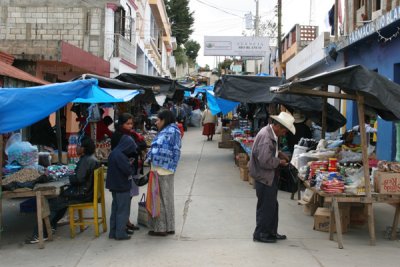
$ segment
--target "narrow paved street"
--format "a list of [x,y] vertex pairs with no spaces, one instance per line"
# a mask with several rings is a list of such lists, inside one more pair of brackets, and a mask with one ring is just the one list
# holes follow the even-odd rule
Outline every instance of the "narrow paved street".
[[[285,192],[279,192],[280,210],[280,232],[288,235],[288,240],[272,244],[254,243],[251,236],[255,226],[255,209],[256,201],[255,192],[249,184],[240,180],[238,168],[234,165],[232,149],[218,149],[217,140],[208,143],[202,136],[199,129],[191,128],[184,135],[181,161],[175,179],[176,236],[163,237],[149,237],[144,227],[137,231],[129,241],[119,241],[109,240],[106,233],[95,239],[92,227],[70,240],[68,225],[60,227],[53,242],[46,242],[46,249],[38,250],[36,245],[27,245],[23,243],[24,237],[31,233],[35,215],[19,214],[19,201],[6,201],[4,205],[5,226],[0,254],[0,266],[162,266],[326,266],[395,266],[400,260],[400,242],[384,240],[384,229],[391,224],[393,208],[388,205],[376,205],[376,219],[377,247],[368,246],[368,232],[366,227],[352,228],[344,237],[344,249],[339,250],[336,243],[328,240],[328,233],[313,231],[313,217],[304,215],[300,206]],[[138,197],[132,203],[132,220],[136,221]],[[111,200],[107,193],[107,210],[109,215]]]

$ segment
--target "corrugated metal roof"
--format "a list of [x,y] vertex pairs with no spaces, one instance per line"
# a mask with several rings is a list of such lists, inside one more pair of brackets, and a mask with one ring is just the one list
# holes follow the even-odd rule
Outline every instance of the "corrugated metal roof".
[[4,76],[11,77],[17,79],[34,83],[41,85],[49,84],[51,83],[41,79],[40,79],[25,72],[4,62],[0,61],[0,76]]

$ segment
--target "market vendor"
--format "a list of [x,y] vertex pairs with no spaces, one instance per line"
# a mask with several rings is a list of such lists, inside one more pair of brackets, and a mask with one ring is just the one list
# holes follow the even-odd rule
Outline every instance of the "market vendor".
[[[57,230],[57,223],[65,214],[69,205],[93,201],[94,170],[100,166],[99,163],[94,155],[95,151],[95,144],[89,137],[85,137],[81,140],[81,144],[77,148],[77,153],[81,156],[77,164],[74,175],[69,177],[70,184],[58,197],[49,199],[50,215],[50,223],[53,231]],[[32,236],[26,240],[26,244],[34,244],[39,242],[37,224],[32,235]],[[46,231],[44,228],[45,239],[47,235]]]
[[295,135],[290,132],[288,132],[287,136],[288,146],[290,153],[293,154],[294,146],[297,145],[301,138],[312,138],[311,128],[307,126],[305,122],[306,122],[306,119],[305,115],[298,111],[294,111],[293,113],[294,121],[294,126],[296,130],[296,131]]
[[286,236],[278,234],[278,213],[279,205],[277,199],[279,172],[278,166],[288,166],[289,158],[283,153],[278,151],[278,138],[284,136],[289,131],[295,134],[294,119],[290,113],[282,112],[277,116],[270,116],[273,120],[273,122],[262,128],[256,136],[253,147],[249,165],[249,172],[255,181],[257,199],[256,226],[253,236],[253,240],[266,243],[273,243],[279,240],[286,239]]

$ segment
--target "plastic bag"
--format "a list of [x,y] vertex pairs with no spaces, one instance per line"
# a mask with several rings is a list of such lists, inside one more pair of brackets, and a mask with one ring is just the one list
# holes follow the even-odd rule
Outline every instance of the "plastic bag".
[[16,137],[12,144],[7,147],[8,159],[10,163],[15,161],[19,163],[18,164],[22,166],[26,166],[37,165],[38,163],[39,156],[38,155],[38,150],[37,146],[33,146],[32,144],[28,142],[16,141]]
[[8,151],[10,147],[11,146],[16,143],[21,142],[22,142],[22,137],[20,133],[14,133],[8,140],[5,147],[5,154],[8,155]]
[[202,115],[200,110],[198,109],[193,111],[191,116],[191,120],[190,122],[192,126],[196,127],[200,127],[201,123],[201,119]]

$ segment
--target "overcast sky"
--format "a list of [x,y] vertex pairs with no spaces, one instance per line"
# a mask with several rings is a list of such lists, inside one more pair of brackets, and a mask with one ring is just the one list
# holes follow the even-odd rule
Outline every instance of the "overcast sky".
[[[190,9],[194,12],[195,21],[194,26],[194,32],[191,37],[199,43],[203,48],[204,42],[204,36],[241,36],[245,28],[244,14],[251,12],[255,16],[256,4],[255,0],[190,0],[189,5]],[[325,24],[326,15],[335,0],[282,0],[282,18],[283,30],[282,34],[286,34],[296,23],[303,25],[309,25],[311,19],[311,25],[315,25],[320,26],[320,32],[327,31]],[[277,3],[277,0],[259,0],[261,22],[267,19],[277,21],[273,11],[274,7]],[[203,56],[203,50],[201,47],[197,61],[200,66],[205,66],[207,63],[211,68],[215,67],[216,59],[210,56]],[[310,2],[312,1],[311,8],[310,13]]]

